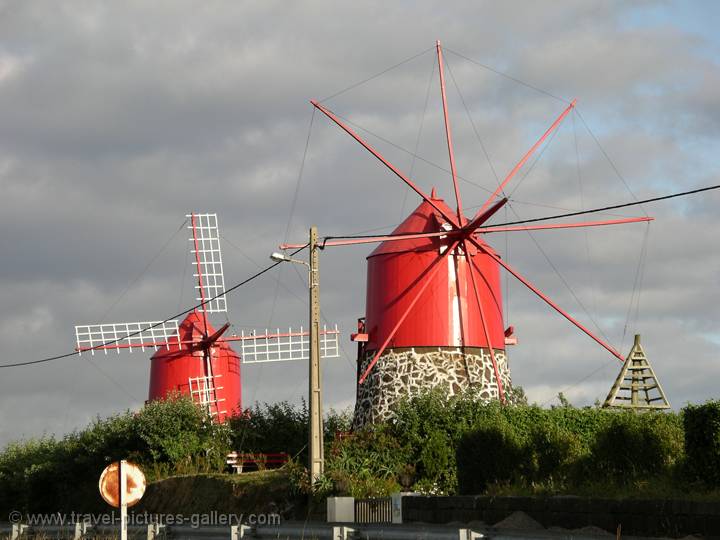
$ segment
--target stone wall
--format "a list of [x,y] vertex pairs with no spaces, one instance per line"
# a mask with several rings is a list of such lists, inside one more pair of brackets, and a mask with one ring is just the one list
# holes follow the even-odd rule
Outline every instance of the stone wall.
[[[441,388],[450,396],[469,391],[476,392],[478,399],[488,400],[498,399],[498,389],[489,349],[483,348],[437,348],[388,349],[384,352],[363,384],[358,384],[353,427],[357,428],[367,424],[386,420],[392,416],[392,408],[401,398],[414,396],[433,388]],[[511,389],[511,379],[505,351],[495,350],[495,355],[504,391]],[[362,374],[373,357],[375,351],[367,351],[359,361],[358,375]]]

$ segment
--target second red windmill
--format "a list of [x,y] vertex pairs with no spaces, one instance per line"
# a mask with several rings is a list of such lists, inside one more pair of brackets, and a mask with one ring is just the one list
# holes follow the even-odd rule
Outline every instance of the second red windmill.
[[[228,321],[215,330],[210,321],[211,314],[227,312],[223,264],[217,214],[192,214],[187,216],[193,260],[197,306],[180,322],[174,319],[158,321],[80,325],[75,327],[76,342],[78,353],[102,351],[129,351],[151,349],[155,351],[150,361],[148,400],[164,399],[169,395],[177,393],[188,396],[220,422],[242,410],[241,365],[259,363],[308,359],[309,332],[301,328],[284,332],[243,332],[239,335],[225,335],[231,325]],[[321,353],[324,358],[338,357],[337,327],[329,330],[325,327],[320,333]],[[242,357],[231,346],[231,342],[240,342]]]

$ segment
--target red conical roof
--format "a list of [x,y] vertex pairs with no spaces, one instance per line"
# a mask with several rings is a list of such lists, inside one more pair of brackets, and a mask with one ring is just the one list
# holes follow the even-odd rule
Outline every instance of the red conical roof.
[[[416,233],[431,233],[443,231],[442,225],[448,221],[427,201],[423,201],[391,234],[396,235]],[[437,238],[421,238],[415,239],[388,241],[381,243],[367,258],[380,255],[413,251],[417,252],[435,250],[439,247],[441,240]],[[433,189],[431,197],[434,204],[450,215],[456,214],[442,199],[435,196],[435,190]]]

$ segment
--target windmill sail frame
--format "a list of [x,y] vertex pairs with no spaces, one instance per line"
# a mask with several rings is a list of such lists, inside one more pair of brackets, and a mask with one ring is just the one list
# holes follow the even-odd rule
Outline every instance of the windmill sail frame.
[[197,214],[193,213],[185,216],[191,220],[188,228],[193,232],[188,241],[192,242],[191,253],[195,255],[196,260],[192,262],[195,268],[194,277],[199,280],[195,287],[198,292],[197,301],[202,302],[204,311],[208,313],[227,312],[223,265],[218,224],[217,214],[211,213]]
[[113,323],[75,326],[76,344],[78,354],[89,351],[92,355],[101,350],[107,355],[108,350],[114,350],[119,354],[122,349],[128,349],[130,353],[135,349],[145,350],[150,347],[156,351],[161,348],[169,349],[174,348],[180,349],[182,345],[179,336],[179,325],[177,319],[167,321],[157,321],[122,323]]

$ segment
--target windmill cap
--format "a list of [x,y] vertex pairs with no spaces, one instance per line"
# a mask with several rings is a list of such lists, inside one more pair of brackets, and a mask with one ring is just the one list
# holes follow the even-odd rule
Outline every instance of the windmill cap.
[[[428,201],[423,200],[417,208],[399,225],[392,231],[392,235],[419,233],[431,233],[443,231],[442,225],[447,221]],[[428,251],[437,249],[440,241],[435,238],[416,238],[383,242],[367,257],[369,258],[381,255],[406,252]],[[431,198],[436,206],[450,216],[456,213],[438,196],[434,187],[431,192]]]

